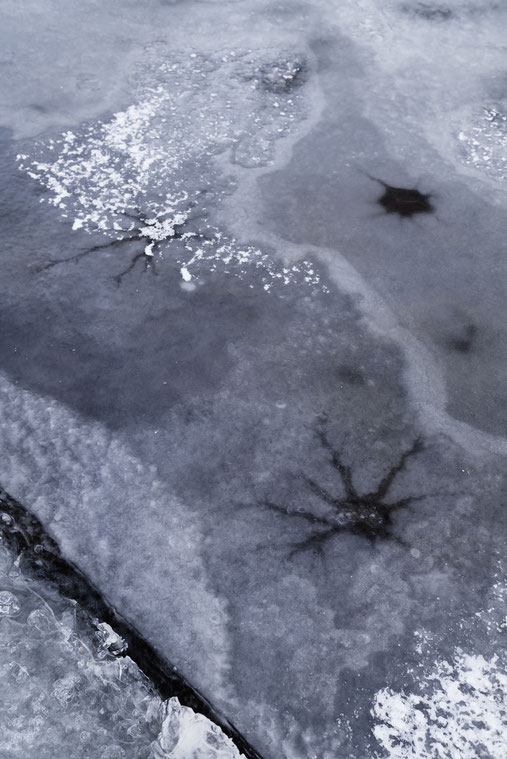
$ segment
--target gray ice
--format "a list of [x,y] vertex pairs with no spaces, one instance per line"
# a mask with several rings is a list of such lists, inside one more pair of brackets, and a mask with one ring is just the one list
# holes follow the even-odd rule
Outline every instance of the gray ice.
[[3,284],[0,341],[0,484],[39,517],[67,554],[139,630],[232,720],[265,759],[504,757],[505,751],[505,618],[506,294],[507,74],[504,43],[507,9],[493,2],[302,1],[131,2],[4,2],[0,91]]

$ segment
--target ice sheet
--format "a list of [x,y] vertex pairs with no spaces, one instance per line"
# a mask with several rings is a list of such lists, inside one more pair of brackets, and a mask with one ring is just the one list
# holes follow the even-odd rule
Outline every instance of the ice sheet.
[[478,743],[468,740],[470,719],[491,720],[489,752],[498,759],[500,708],[493,693],[485,716],[464,711],[456,693],[473,664],[488,688],[500,681],[501,653],[497,632],[469,621],[503,604],[491,589],[505,580],[497,565],[505,548],[505,269],[504,9],[495,3],[298,2],[112,3],[105,9],[89,1],[78,4],[5,4],[9,77],[2,86],[3,159],[2,232],[5,284],[1,307],[0,483],[40,517],[68,555],[107,595],[115,606],[269,757],[411,757],[418,747],[405,736],[413,726],[444,753],[452,741],[434,715],[436,699],[443,700],[456,751],[472,759]]

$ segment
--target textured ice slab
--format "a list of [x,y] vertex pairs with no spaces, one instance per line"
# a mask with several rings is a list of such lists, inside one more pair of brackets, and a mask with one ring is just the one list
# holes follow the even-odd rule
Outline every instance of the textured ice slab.
[[[153,3],[149,10],[123,1],[107,6],[115,21],[102,46],[115,49],[114,92],[105,59],[60,52],[63,68],[39,66],[40,93],[70,90],[79,67],[96,72],[104,99],[74,98],[65,112],[58,98],[30,107],[34,94],[23,56],[12,55],[13,70],[28,84],[6,103],[4,121],[17,138],[4,137],[1,231],[7,284],[1,303],[1,482],[41,518],[65,551],[157,648],[227,714],[266,757],[359,759],[424,750],[458,750],[475,759],[480,729],[460,702],[471,664],[484,681],[468,693],[475,704],[481,691],[489,700],[489,754],[498,754],[501,707],[491,689],[502,676],[501,627],[480,621],[489,609],[501,615],[504,601],[491,590],[505,579],[498,566],[505,549],[505,260],[501,120],[504,111],[502,7],[486,3],[248,3]],[[76,54],[111,17],[87,2],[78,11],[50,2],[47,15],[55,21],[33,44],[45,61],[56,33],[82,21]],[[45,20],[25,24],[29,10],[9,7],[11,45]],[[435,699],[443,702],[451,736],[435,714]],[[484,131],[476,114],[500,114]],[[468,134],[483,147],[470,154]],[[418,728],[414,745],[405,733]]]
[[122,641],[109,625],[96,621],[95,630],[84,624],[78,605],[62,597],[46,583],[27,576],[19,567],[19,558],[12,555],[0,543],[0,658],[2,729],[0,748],[3,759],[77,759],[86,756],[108,759],[237,759],[242,756],[220,729],[206,718],[181,705],[176,697],[162,702],[130,657],[115,658],[122,649]]

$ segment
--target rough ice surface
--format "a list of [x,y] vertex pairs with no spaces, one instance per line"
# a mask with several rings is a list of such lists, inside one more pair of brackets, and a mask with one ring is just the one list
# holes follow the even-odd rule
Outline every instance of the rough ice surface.
[[2,718],[1,755],[3,759],[25,759],[32,756],[41,759],[69,759],[90,756],[106,759],[240,759],[240,754],[219,728],[204,717],[181,705],[175,697],[163,703],[129,656],[117,658],[122,649],[118,644],[118,637],[109,626],[97,620],[94,630],[80,620],[76,604],[64,598],[45,584],[30,578],[20,571],[16,559],[0,543],[0,582],[3,589],[0,594],[0,674],[2,685],[0,699]]
[[[491,589],[490,598],[495,604],[483,614],[479,614],[477,622],[499,651],[488,658],[463,652],[458,647],[449,659],[432,663],[414,678],[414,692],[397,693],[389,689],[382,689],[375,697],[372,713],[376,723],[373,732],[380,745],[391,759],[443,759],[449,757],[462,757],[466,759],[485,756],[500,759],[505,755],[507,714],[507,659],[502,641],[507,627],[507,586],[497,582]],[[423,633],[419,632],[419,639],[429,649],[422,658],[431,661],[431,648]]]
[[[507,413],[506,129],[505,6],[489,0],[343,0],[170,2],[30,0],[21,4],[4,0],[1,33],[0,119],[2,299],[0,305],[0,485],[36,514],[70,558],[128,620],[232,721],[265,759],[408,759],[452,756],[497,759],[505,753],[505,709],[498,692],[505,679],[505,576]],[[170,701],[156,723],[145,721],[146,746],[157,756],[207,755],[207,725]],[[25,608],[15,586],[0,587],[0,625],[15,626],[21,651],[29,635],[18,625]],[[140,682],[134,674],[116,694],[123,704],[136,699]],[[88,705],[77,700],[70,708],[78,725]],[[90,757],[101,757],[102,742],[90,742]],[[101,627],[104,642],[115,632]]]

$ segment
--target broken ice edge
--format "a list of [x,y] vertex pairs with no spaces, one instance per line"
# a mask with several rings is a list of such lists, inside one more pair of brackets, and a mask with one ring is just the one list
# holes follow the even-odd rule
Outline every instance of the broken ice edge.
[[7,517],[0,520],[0,533],[7,548],[17,557],[21,569],[32,577],[52,583],[61,595],[78,604],[77,612],[83,623],[93,627],[94,620],[107,623],[126,642],[127,648],[117,656],[129,656],[150,681],[163,700],[176,696],[180,703],[202,714],[220,727],[247,759],[263,759],[259,753],[252,747],[232,723],[222,714],[167,660],[146,641],[133,625],[123,618],[78,567],[63,556],[57,542],[47,531],[37,517],[5,491],[0,484],[0,508]]

